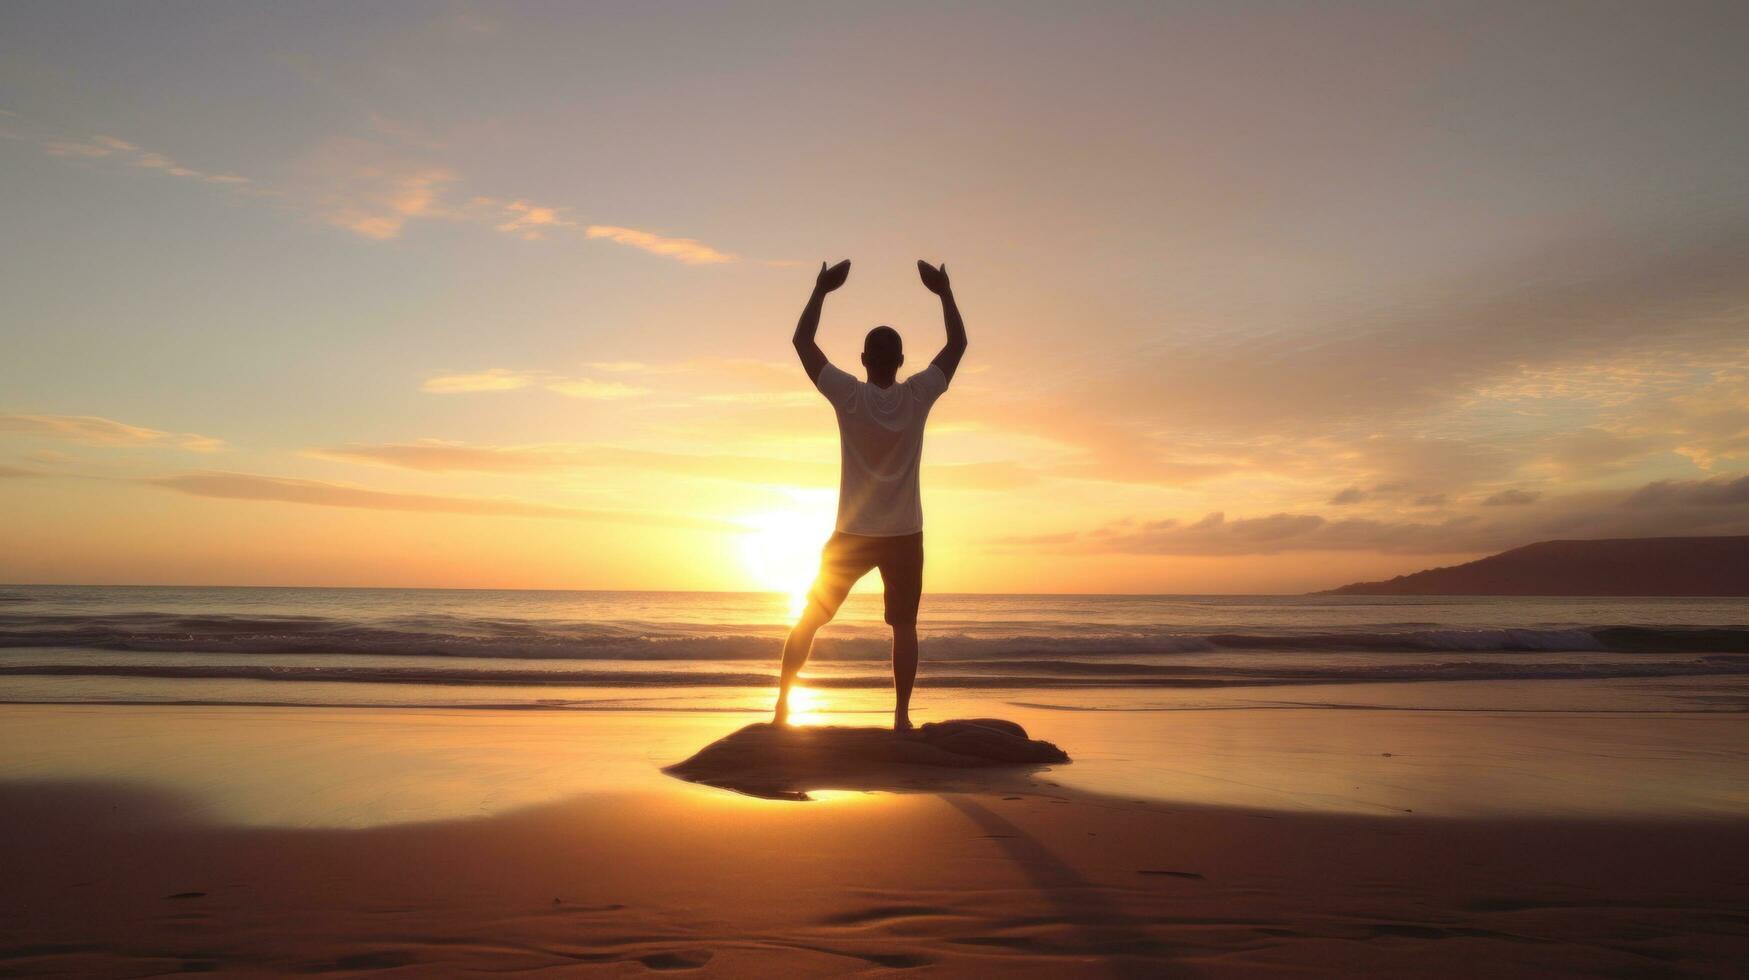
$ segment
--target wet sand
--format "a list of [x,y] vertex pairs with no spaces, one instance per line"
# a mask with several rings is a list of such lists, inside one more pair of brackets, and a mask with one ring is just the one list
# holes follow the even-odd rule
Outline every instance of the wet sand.
[[[1470,976],[1734,976],[1749,962],[1749,824],[1736,814],[1458,817],[1297,807],[1222,806],[1092,792],[1061,785],[1072,767],[1029,773],[970,771],[925,792],[821,793],[819,802],[772,802],[645,774],[648,762],[702,735],[736,729],[743,719],[617,719],[591,714],[115,708],[5,707],[0,723],[9,744],[0,795],[0,971],[105,976],[191,971],[256,974],[393,970],[406,975],[547,969],[755,976],[897,971],[917,975],[1247,976],[1274,973]],[[111,771],[77,765],[69,746],[83,739],[90,759],[116,759]]]

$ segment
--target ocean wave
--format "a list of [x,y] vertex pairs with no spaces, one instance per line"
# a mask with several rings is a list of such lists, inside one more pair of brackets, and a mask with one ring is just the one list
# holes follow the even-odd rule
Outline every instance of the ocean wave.
[[[437,656],[493,659],[670,661],[770,659],[785,632],[780,624],[698,626],[672,623],[552,621],[438,616],[368,621],[316,616],[177,615],[150,613],[69,615],[0,614],[0,648],[47,647],[194,653]],[[1111,655],[1151,656],[1214,651],[1417,653],[1564,652],[1666,653],[1749,652],[1749,627],[1672,627],[1622,626],[1471,629],[1418,627],[1256,632],[1206,630],[1192,633],[1168,627],[1094,628],[1065,623],[1010,632],[981,623],[958,630],[926,627],[921,645],[934,660]],[[817,642],[817,656],[826,660],[885,660],[891,643],[879,628],[838,628]]]
[[[927,671],[931,688],[1197,688],[1394,682],[1638,678],[1749,675],[1749,656],[1716,655],[1675,662],[1444,662],[1286,669],[1278,667],[1176,666],[1045,661],[966,662],[931,665]],[[456,669],[417,666],[194,664],[111,663],[91,664],[8,664],[0,667],[0,676],[99,677],[376,684],[604,687],[620,688],[767,687],[775,682],[775,673],[703,669],[665,670],[519,669],[510,668]],[[807,680],[810,687],[836,689],[886,688],[892,684],[886,672],[817,674]]]

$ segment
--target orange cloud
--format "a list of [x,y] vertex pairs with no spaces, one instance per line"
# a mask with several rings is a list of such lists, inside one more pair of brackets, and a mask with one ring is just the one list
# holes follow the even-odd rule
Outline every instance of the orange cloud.
[[405,169],[383,166],[364,166],[352,173],[345,187],[328,196],[324,218],[330,223],[376,241],[396,238],[410,219],[438,216],[437,204],[441,187],[458,179],[455,173],[439,167],[420,167]]
[[[435,218],[490,224],[497,231],[527,240],[543,240],[551,230],[577,230],[581,223],[556,206],[538,205],[527,200],[479,196],[462,203],[445,203],[444,190],[461,179],[459,174],[443,166],[409,161],[393,148],[367,140],[341,139],[319,148],[306,162],[310,184],[303,189],[322,221],[377,241],[397,239],[411,220]],[[250,177],[201,170],[183,165],[168,155],[146,149],[129,141],[105,135],[76,138],[47,133],[7,133],[11,137],[38,145],[48,155],[93,161],[107,160],[169,175],[228,185],[252,184]],[[603,238],[692,265],[733,262],[736,257],[689,238],[676,238],[622,226],[588,225],[582,231],[590,239]],[[258,187],[256,194],[280,196],[286,191]]]
[[[637,469],[686,477],[762,485],[829,486],[837,482],[837,460],[800,461],[762,457],[672,452],[591,445],[479,446],[433,441],[406,444],[352,445],[313,450],[307,454],[318,458],[396,467],[431,472],[479,472],[510,473],[589,468]],[[1017,463],[998,461],[977,463],[928,465],[925,480],[932,486],[961,490],[1004,490],[1037,482],[1037,474]]]
[[93,416],[11,414],[0,416],[0,431],[63,440],[91,446],[117,447],[134,446],[168,446],[201,453],[218,452],[226,447],[222,440],[193,433],[172,433]]
[[536,377],[533,373],[494,368],[478,372],[435,375],[421,384],[421,390],[429,393],[448,394],[516,390],[527,387],[535,382]]
[[547,390],[573,398],[597,400],[616,400],[641,396],[648,393],[650,389],[616,382],[600,382],[585,378],[573,380],[555,381],[546,385]]
[[1494,551],[1551,538],[1575,539],[1680,535],[1738,535],[1749,533],[1749,475],[1732,475],[1705,480],[1653,482],[1630,491],[1587,492],[1542,500],[1539,507],[1504,507],[1482,500],[1476,513],[1459,514],[1437,522],[1383,518],[1329,518],[1315,514],[1281,512],[1259,517],[1230,519],[1218,511],[1191,523],[1173,518],[1153,521],[1118,520],[1084,531],[1052,532],[995,539],[996,550],[1052,553],[1160,555],[1268,555],[1296,552],[1376,551],[1385,553],[1452,554]]
[[524,200],[515,200],[504,205],[504,209],[510,213],[510,217],[496,226],[496,230],[528,240],[538,240],[544,237],[545,230],[553,228],[575,228],[577,223],[561,216],[558,209],[534,205]]
[[226,472],[198,472],[138,481],[194,496],[225,499],[281,502],[330,507],[484,516],[536,517],[736,532],[741,527],[725,521],[690,516],[556,506],[509,499],[468,497],[382,491],[325,482]]
[[616,243],[637,248],[688,264],[711,264],[731,262],[735,257],[694,240],[686,238],[671,238],[640,230],[616,226],[590,225],[586,230],[587,237],[593,239],[604,238]]
[[602,382],[587,378],[564,378],[540,371],[521,371],[503,368],[493,368],[476,372],[433,375],[420,385],[423,392],[438,394],[451,394],[508,391],[539,385],[549,391],[572,398],[596,400],[615,400],[638,397],[648,393],[650,389],[615,381]]

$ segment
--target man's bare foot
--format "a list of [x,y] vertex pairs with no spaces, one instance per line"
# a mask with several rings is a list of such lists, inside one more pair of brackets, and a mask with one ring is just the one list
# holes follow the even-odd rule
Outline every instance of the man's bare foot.
[[911,731],[913,727],[912,724],[907,716],[896,716],[894,721],[893,730],[900,733]]
[[773,719],[771,723],[775,726],[784,726],[788,724],[788,718],[789,710],[787,704],[780,701],[775,708]]

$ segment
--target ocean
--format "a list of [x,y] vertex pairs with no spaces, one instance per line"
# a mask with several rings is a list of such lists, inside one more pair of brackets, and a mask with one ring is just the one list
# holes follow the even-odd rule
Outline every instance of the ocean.
[[[1749,708],[1749,599],[1052,595],[943,595],[924,597],[918,708],[956,697],[1062,709],[1154,709],[1281,705],[1407,708],[1741,711]],[[775,593],[731,593],[202,587],[0,586],[0,702],[620,710],[745,711],[768,704],[789,614],[789,598]],[[856,594],[821,636],[804,681],[817,701],[845,711],[880,711],[888,695],[887,641],[878,594]]]

